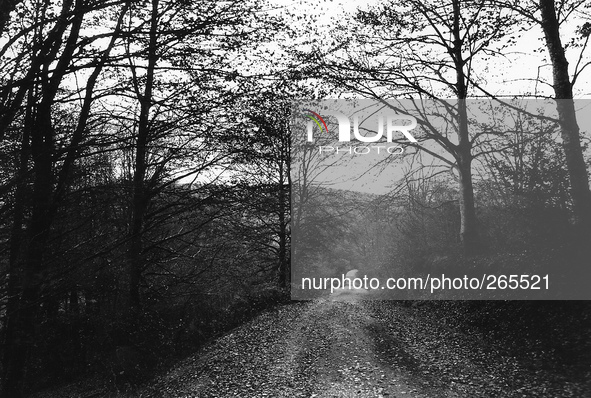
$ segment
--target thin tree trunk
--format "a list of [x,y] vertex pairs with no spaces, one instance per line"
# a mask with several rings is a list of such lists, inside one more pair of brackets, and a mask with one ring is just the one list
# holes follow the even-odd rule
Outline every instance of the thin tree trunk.
[[471,171],[471,155],[460,155],[458,161],[458,165],[460,181],[460,193],[459,202],[461,219],[460,222],[460,237],[464,250],[468,254],[473,254],[479,251],[480,244],[475,206],[474,195]]
[[285,203],[286,199],[285,185],[283,181],[283,167],[280,168],[279,197],[279,285],[280,289],[285,289],[288,285],[289,276],[288,271],[287,236],[287,228],[286,207]]
[[458,100],[458,134],[459,140],[456,150],[456,158],[459,172],[460,192],[460,196],[459,200],[461,224],[460,225],[460,239],[465,252],[471,255],[479,250],[479,240],[474,197],[471,168],[472,156],[471,152],[472,146],[469,134],[466,99],[467,95],[467,88],[464,70],[464,62],[462,54],[462,40],[460,32],[460,0],[454,0],[453,5],[454,10],[453,33],[454,40],[453,47],[453,58],[456,71],[456,93]]
[[141,106],[135,155],[135,167],[133,183],[132,216],[130,232],[130,244],[129,255],[130,259],[129,270],[129,305],[132,310],[138,310],[141,304],[140,295],[140,281],[144,265],[143,252],[143,232],[146,210],[149,199],[145,184],[147,164],[147,149],[150,131],[150,111],[152,104],[152,94],[154,82],[154,74],[157,58],[156,50],[157,46],[158,12],[158,0],[153,0],[148,53],[148,62],[144,92],[138,95]]

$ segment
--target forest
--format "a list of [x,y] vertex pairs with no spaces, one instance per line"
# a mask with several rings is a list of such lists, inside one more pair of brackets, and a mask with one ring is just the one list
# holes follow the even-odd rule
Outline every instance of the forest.
[[[533,268],[563,274],[561,292],[540,298],[590,300],[591,194],[589,186],[591,123],[589,116],[591,2],[584,0],[430,0],[346,2],[328,1],[226,0],[0,0],[0,396],[17,398],[86,378],[103,378],[115,392],[131,389],[204,345],[270,308],[294,305],[292,291],[305,271],[337,276],[370,261],[375,275],[387,277],[396,269],[411,273],[468,268],[520,275]],[[396,110],[402,100],[414,103],[419,123],[415,143],[396,137],[406,150],[399,156],[386,156],[370,168],[391,178],[383,191],[354,192],[318,180],[322,164],[317,152],[302,152],[293,122],[301,115],[300,100],[320,101],[332,99],[371,100]],[[485,327],[501,327],[510,340],[528,320],[533,331],[542,318],[565,342],[580,344],[576,360],[591,364],[591,308],[586,302],[470,301],[424,303],[424,308]],[[447,122],[445,131],[421,119],[421,103]],[[483,117],[474,118],[473,101],[479,101]],[[343,168],[347,158],[326,156]],[[397,300],[431,300],[408,295]]]

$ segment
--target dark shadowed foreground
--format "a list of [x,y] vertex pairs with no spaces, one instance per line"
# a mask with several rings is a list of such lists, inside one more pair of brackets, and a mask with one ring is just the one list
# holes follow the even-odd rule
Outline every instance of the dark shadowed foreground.
[[517,341],[503,341],[476,327],[468,327],[445,316],[440,304],[416,303],[411,306],[393,302],[368,302],[320,300],[286,305],[262,314],[246,324],[223,336],[133,393],[120,393],[95,390],[57,391],[43,396],[69,396],[199,397],[585,397],[591,394],[591,376],[589,340],[582,338],[569,357],[565,357],[568,350],[549,349],[532,335],[532,347],[515,346]]

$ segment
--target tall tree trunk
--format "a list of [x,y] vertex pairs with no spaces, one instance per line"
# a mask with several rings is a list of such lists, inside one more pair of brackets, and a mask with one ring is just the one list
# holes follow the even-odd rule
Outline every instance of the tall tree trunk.
[[464,251],[468,254],[472,254],[478,251],[480,242],[478,233],[471,168],[472,156],[471,152],[472,146],[469,134],[466,99],[467,95],[467,90],[466,78],[464,72],[464,62],[462,54],[462,45],[463,43],[460,31],[460,0],[453,0],[454,13],[453,28],[453,51],[452,55],[456,72],[456,93],[458,100],[458,144],[456,148],[456,159],[459,173],[460,191],[460,196],[459,200],[461,224],[460,225],[460,237]]
[[150,112],[152,104],[152,95],[154,83],[154,73],[157,60],[158,6],[158,0],[152,0],[151,20],[148,49],[148,63],[144,91],[143,93],[137,93],[141,108],[139,117],[138,134],[135,151],[135,166],[133,184],[132,214],[130,231],[129,264],[129,305],[132,310],[138,310],[141,304],[140,295],[140,281],[144,265],[143,246],[143,231],[149,196],[146,185],[147,157],[147,147],[149,142],[150,128]]
[[43,300],[48,266],[43,255],[46,251],[51,223],[51,207],[53,179],[53,163],[52,159],[53,145],[53,131],[50,115],[40,110],[32,134],[31,150],[34,176],[32,200],[33,204],[30,224],[27,230],[28,236],[28,248],[21,278],[21,296],[18,309],[7,322],[11,326],[5,342],[10,348],[11,357],[5,364],[3,386],[3,396],[12,397],[21,397],[23,392],[25,368],[29,350],[34,339],[34,330],[39,318],[39,304]]
[[[283,175],[281,175],[279,185],[279,260],[279,289],[285,289],[289,284],[289,261],[287,240],[288,228],[287,224],[286,193],[285,185],[283,181]],[[279,173],[282,174],[282,169]]]
[[553,68],[553,83],[556,100],[564,151],[568,170],[575,225],[580,232],[585,232],[581,235],[587,235],[591,233],[591,194],[586,167],[580,142],[580,131],[577,121],[570,78],[568,68],[568,63],[560,37],[560,28],[557,18],[554,0],[539,0],[542,19],[541,24]]
[[[35,327],[39,322],[41,302],[46,310],[52,299],[46,293],[48,272],[50,266],[45,257],[53,216],[56,206],[53,189],[54,185],[54,141],[55,133],[52,122],[52,107],[61,82],[66,72],[76,46],[84,14],[82,10],[83,3],[77,1],[73,20],[60,19],[50,35],[53,39],[44,41],[40,53],[46,55],[43,66],[34,64],[31,67],[34,72],[41,72],[39,79],[43,96],[39,105],[35,104],[31,92],[35,87],[28,87],[30,100],[28,104],[26,123],[30,123],[30,127],[25,126],[25,134],[30,134],[30,152],[33,163],[33,185],[31,217],[26,233],[28,249],[22,262],[23,266],[20,277],[20,301],[12,306],[15,311],[7,314],[6,323],[8,327],[4,343],[9,347],[7,359],[4,363],[2,392],[2,396],[11,397],[22,397],[27,360],[30,348],[35,337]],[[11,242],[12,249],[17,250],[22,243],[23,235],[18,233],[20,220],[16,219],[13,237],[21,241]],[[72,0],[63,3],[62,15],[69,14]],[[70,31],[64,47],[63,35],[69,25]],[[28,143],[24,138],[22,150],[29,151]],[[56,61],[56,66],[50,74],[49,65]],[[58,57],[58,51],[63,47],[63,53]]]
[[460,237],[464,250],[468,254],[473,254],[478,252],[480,245],[480,241],[478,233],[477,216],[476,218],[474,195],[471,168],[471,155],[469,150],[466,152],[460,152],[458,159],[458,165],[460,185],[460,195],[459,200],[461,221],[460,219]]
[[20,302],[22,289],[22,268],[21,249],[24,235],[23,229],[25,206],[25,191],[27,184],[28,165],[30,154],[30,133],[33,122],[32,107],[33,97],[30,91],[28,105],[26,110],[20,154],[18,182],[16,187],[13,223],[11,232],[8,287],[8,299],[5,320],[4,336],[3,377],[3,396],[17,396],[20,392],[19,375],[23,373],[20,369],[25,368],[24,356],[19,356],[19,351],[23,349],[18,342],[21,338]]

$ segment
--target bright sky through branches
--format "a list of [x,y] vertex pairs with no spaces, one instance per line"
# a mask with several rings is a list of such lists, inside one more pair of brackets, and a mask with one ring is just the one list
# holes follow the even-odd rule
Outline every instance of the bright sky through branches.
[[[503,51],[503,55],[481,64],[475,63],[474,68],[484,70],[487,78],[486,88],[489,92],[502,96],[516,96],[523,95],[552,97],[552,70],[542,38],[543,34],[540,28],[534,25],[528,31],[519,33],[515,40],[515,44]],[[358,8],[367,9],[387,2],[382,0],[352,1],[272,0],[271,4],[275,7],[280,7],[282,16],[291,19],[291,25],[301,31],[301,36],[297,38],[295,45],[305,37],[307,43],[312,42],[330,48],[331,32],[339,23],[346,27]],[[582,44],[576,32],[579,26],[588,20],[586,15],[582,10],[571,15],[568,24],[561,25],[562,39],[563,43]],[[574,88],[576,99],[591,98],[591,68],[583,73]],[[566,52],[569,59],[571,75],[579,59],[580,48],[569,44]],[[580,65],[591,60],[591,50],[587,49]]]

